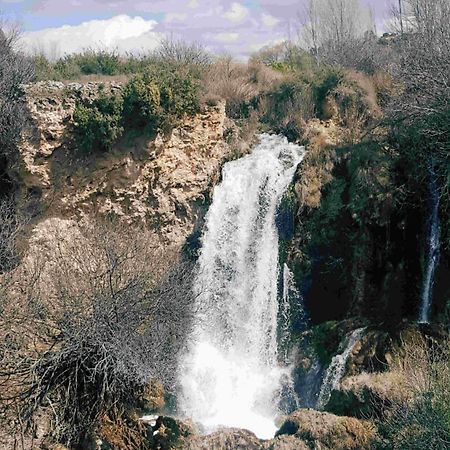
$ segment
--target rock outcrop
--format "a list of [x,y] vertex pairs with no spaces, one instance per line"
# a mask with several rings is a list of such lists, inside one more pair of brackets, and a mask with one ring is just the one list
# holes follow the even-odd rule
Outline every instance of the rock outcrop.
[[338,416],[324,412],[312,410],[298,410],[291,414],[285,421],[277,433],[277,436],[288,435],[294,436],[303,441],[307,444],[309,448],[319,448],[322,450],[334,450],[371,449],[377,437],[377,432],[374,424],[369,421],[356,419],[351,417]]
[[[209,191],[219,178],[221,165],[229,157],[230,149],[223,139],[225,128],[225,105],[221,101],[216,106],[206,107],[199,115],[185,118],[181,126],[172,131],[170,136],[158,135],[155,140],[141,136],[133,139],[124,137],[111,152],[87,156],[81,155],[71,137],[74,110],[77,98],[94,97],[98,91],[100,83],[90,83],[86,85],[46,82],[25,86],[29,115],[15,175],[20,188],[22,199],[34,213],[76,219],[94,214],[116,216],[130,224],[138,222],[146,224],[156,230],[163,243],[180,245],[193,230],[196,222],[202,215]],[[120,91],[121,84],[108,84],[101,89],[113,92]]]
[[312,449],[333,450],[371,449],[377,438],[377,432],[375,427],[370,421],[357,419],[349,417],[341,417],[327,413],[303,409],[295,412],[288,416],[274,438],[269,440],[261,440],[248,430],[232,428],[221,429],[208,435],[202,435],[197,432],[191,423],[168,417],[159,417],[151,429],[153,436],[151,448],[172,449],[181,448],[185,450],[308,450]]

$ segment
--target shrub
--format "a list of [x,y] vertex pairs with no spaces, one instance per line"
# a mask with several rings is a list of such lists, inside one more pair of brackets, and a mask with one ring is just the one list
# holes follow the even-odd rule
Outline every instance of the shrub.
[[230,58],[222,58],[214,63],[205,76],[204,89],[210,96],[216,96],[226,101],[226,112],[228,116],[235,119],[248,118],[253,110],[258,107],[258,99],[266,93],[270,91],[275,81],[281,78],[282,74],[272,69],[257,61],[253,61],[248,64],[237,63]]
[[123,105],[124,121],[127,126],[133,128],[140,128],[145,126],[154,131],[158,127],[161,114],[161,99],[159,87],[154,80],[144,75],[136,75],[125,87],[123,93]]
[[262,122],[268,124],[277,132],[282,133],[287,136],[289,140],[296,140],[300,138],[302,134],[302,124],[304,120],[308,120],[314,116],[314,110],[313,93],[310,86],[297,76],[286,79],[275,85],[274,89],[265,96],[265,103],[262,113]]
[[74,114],[75,128],[75,136],[78,144],[81,150],[86,153],[90,153],[94,151],[106,151],[110,150],[115,141],[122,135],[123,131],[121,124],[122,118],[123,102],[121,97],[116,95],[108,96],[101,94],[100,97],[90,101],[82,100],[77,103]]
[[84,53],[66,57],[67,62],[69,63],[73,62],[80,67],[81,73],[87,75],[91,74],[112,75],[119,73],[120,65],[120,61],[119,56],[115,52],[87,50]]
[[0,21],[0,158],[4,157],[9,161],[15,152],[17,143],[19,139],[26,115],[24,102],[20,101],[23,94],[21,85],[30,82],[34,75],[34,67],[31,60],[23,55],[15,51],[19,35],[16,30],[7,29]]
[[39,418],[43,408],[51,416],[52,424],[48,439],[56,442],[62,442],[70,448],[85,448],[77,445],[97,427],[99,420],[114,413],[115,409],[136,406],[148,397],[146,390],[155,379],[163,380],[168,390],[173,389],[178,360],[185,347],[185,336],[189,331],[193,312],[191,291],[192,265],[181,261],[174,252],[159,250],[154,236],[145,229],[131,230],[110,221],[71,228],[60,224],[52,237],[59,243],[51,252],[42,252],[41,247],[31,247],[29,255],[34,262],[20,267],[13,280],[20,288],[6,290],[2,300],[0,354],[2,366],[0,384],[11,388],[0,390],[0,420],[13,415],[18,414],[9,424],[19,428],[33,425],[34,420]]
[[201,72],[211,64],[211,57],[205,50],[201,44],[195,43],[187,43],[181,40],[165,39],[160,44],[160,45],[156,52],[156,56],[158,57],[163,61],[184,67],[189,67],[191,71]]
[[197,80],[188,72],[183,73],[170,66],[164,66],[159,69],[152,69],[143,74],[137,75],[125,86],[123,94],[124,102],[124,122],[127,128],[145,128],[152,133],[160,129],[168,131],[178,124],[179,119],[186,115],[195,114],[199,109],[199,88]]
[[400,374],[405,384],[406,396],[394,399],[392,406],[385,413],[379,428],[385,439],[385,443],[380,448],[384,449],[439,450],[447,449],[450,442],[450,348],[448,336],[443,337],[444,341],[440,346],[434,341],[426,340],[419,335],[405,343],[404,347],[397,354],[392,369]]
[[327,366],[331,361],[332,357],[338,353],[339,345],[344,335],[343,331],[340,328],[338,322],[332,321],[328,321],[315,326],[312,329],[312,344],[322,364]]

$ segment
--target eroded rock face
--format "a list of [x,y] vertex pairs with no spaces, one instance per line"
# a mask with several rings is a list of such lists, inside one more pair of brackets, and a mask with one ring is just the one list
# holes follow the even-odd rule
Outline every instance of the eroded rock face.
[[[78,219],[92,214],[113,215],[130,224],[138,222],[147,224],[155,229],[163,242],[180,246],[192,231],[205,206],[205,198],[220,176],[220,168],[230,152],[229,146],[223,141],[225,114],[225,105],[222,101],[216,106],[208,107],[200,114],[185,119],[182,125],[166,137],[159,136],[155,139],[139,137],[131,142],[120,141],[111,152],[87,156],[81,155],[71,136],[76,99],[95,96],[99,88],[98,83],[89,83],[85,85],[42,82],[25,87],[29,115],[23,141],[20,147],[20,160],[16,167],[16,176],[19,182],[23,201],[39,203],[39,207],[46,215]],[[102,89],[107,92],[120,92],[121,84],[108,84]]]

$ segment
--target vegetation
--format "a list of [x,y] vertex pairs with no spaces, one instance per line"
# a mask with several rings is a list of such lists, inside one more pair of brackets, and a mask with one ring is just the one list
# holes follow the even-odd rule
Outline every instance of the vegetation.
[[168,39],[162,41],[159,47],[155,52],[142,55],[136,55],[130,54],[123,56],[114,51],[87,49],[81,53],[63,56],[55,61],[51,61],[43,54],[34,55],[34,62],[36,69],[36,81],[53,80],[58,81],[65,80],[78,80],[84,76],[126,76],[144,72],[151,68],[156,68],[162,64],[168,64],[174,67],[178,67],[184,70],[187,68],[197,75],[212,62],[210,56],[204,51],[203,47],[197,44],[187,44],[183,41]]
[[91,100],[82,100],[77,103],[74,113],[75,129],[75,133],[74,137],[79,147],[84,153],[91,153],[94,149],[98,151],[106,151],[111,150],[112,146],[123,133],[122,121],[123,101],[121,97],[116,95],[108,96],[102,92],[98,98]]
[[442,450],[447,449],[450,443],[450,355],[449,340],[445,341],[441,344],[419,337],[404,343],[402,348],[397,354],[392,370],[399,374],[404,384],[401,388],[407,391],[407,396],[397,396],[390,407],[386,409],[380,423],[379,429],[385,440],[379,449]]
[[[190,291],[191,266],[150,245],[153,239],[147,231],[141,230],[131,233],[112,223],[99,223],[71,230],[77,234],[72,237],[67,227],[61,230],[58,249],[39,257],[36,253],[33,263],[22,265],[9,279],[8,288],[2,289],[5,279],[1,279],[2,306],[0,355],[1,359],[0,384],[8,383],[9,389],[0,392],[0,416],[2,427],[9,423],[23,431],[32,426],[40,407],[50,404],[52,413],[51,439],[74,447],[93,432],[100,418],[135,402],[144,395],[153,379],[165,380],[169,389],[173,386],[174,368],[184,347],[184,333],[189,331],[192,301]],[[27,283],[28,288],[24,294],[17,290],[17,283]],[[17,414],[18,422],[10,413]],[[9,218],[3,215],[2,223]]]
[[124,131],[141,130],[153,135],[158,131],[169,132],[177,125],[182,117],[195,114],[200,109],[199,98],[199,88],[198,81],[188,72],[182,74],[173,66],[169,65],[159,69],[149,69],[145,73],[135,75],[123,88],[120,94],[106,94],[103,88],[98,98],[90,99],[81,99],[77,102],[74,114],[75,128],[75,138],[81,150],[86,153],[111,150],[112,146],[122,135]]
[[[127,131],[153,135],[170,132],[184,117],[225,99],[227,116],[235,122],[226,133],[251,134],[259,130],[286,134],[289,140],[304,144],[309,148],[294,183],[280,205],[278,220],[290,226],[280,229],[282,256],[295,270],[313,326],[308,338],[323,365],[328,365],[343,336],[342,318],[363,316],[371,324],[391,332],[406,318],[416,320],[424,269],[428,202],[429,166],[437,171],[442,228],[441,274],[436,275],[433,319],[450,324],[450,288],[448,278],[450,263],[450,106],[450,7],[447,0],[403,0],[405,12],[394,19],[397,35],[377,38],[371,22],[357,0],[312,0],[305,2],[307,16],[299,43],[284,43],[260,51],[245,64],[226,57],[212,59],[200,46],[167,40],[152,54],[137,56],[90,50],[51,62],[42,55],[34,57],[36,80],[120,79],[122,88],[111,91],[102,87],[95,98],[78,98],[74,114],[74,139],[84,153],[108,152]],[[192,313],[191,264],[162,254],[149,245],[156,239],[143,229],[133,233],[109,223],[82,228],[76,239],[61,242],[49,265],[36,256],[36,265],[20,266],[19,236],[25,227],[10,201],[0,203],[1,384],[10,390],[1,392],[2,420],[18,429],[31,427],[42,405],[50,406],[54,423],[52,440],[75,446],[99,424],[124,422],[123,410],[141,396],[155,377],[162,380],[169,389],[174,386],[174,365],[183,348],[183,339],[190,326]],[[406,380],[411,396],[394,400],[379,419],[380,449],[444,449],[450,446],[449,350],[446,345],[423,341],[405,345],[393,368]],[[8,174],[25,119],[20,85],[31,80],[35,74],[31,60],[14,52],[15,32],[0,32],[0,188],[12,184]],[[199,236],[194,234],[186,247],[194,260]],[[51,290],[44,286],[49,280],[56,280]],[[11,421],[11,410],[18,421]]]

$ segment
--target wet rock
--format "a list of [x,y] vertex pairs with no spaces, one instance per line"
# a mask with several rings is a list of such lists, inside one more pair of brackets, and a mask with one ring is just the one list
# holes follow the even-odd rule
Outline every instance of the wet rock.
[[162,450],[169,450],[177,448],[189,448],[191,447],[186,447],[191,440],[197,436],[198,431],[193,423],[188,420],[182,420],[166,416],[159,416],[154,427],[152,427],[152,432],[153,436],[150,439],[151,448]]

